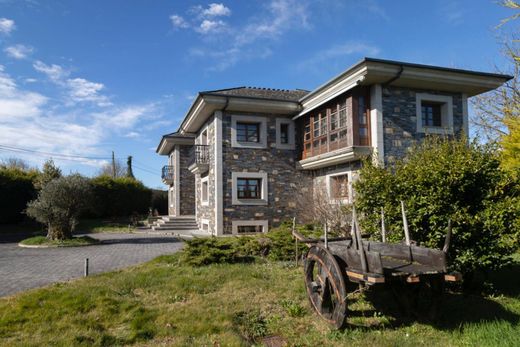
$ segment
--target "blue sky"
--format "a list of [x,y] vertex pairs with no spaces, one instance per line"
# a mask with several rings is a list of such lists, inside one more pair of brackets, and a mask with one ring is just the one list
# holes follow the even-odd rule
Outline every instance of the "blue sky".
[[[0,158],[18,156],[38,166],[52,153],[86,158],[53,157],[66,173],[76,171],[88,175],[94,175],[114,150],[118,158],[134,157],[136,176],[150,187],[161,187],[160,170],[167,160],[154,152],[162,134],[175,131],[198,91],[246,85],[264,87],[313,89],[365,56],[488,71],[506,67],[500,53],[501,32],[495,29],[500,20],[512,14],[494,1],[481,0],[457,1],[432,0],[428,1],[324,0],[204,1],[92,0],[86,1],[0,0],[0,147]],[[39,152],[9,152],[5,146],[34,150]]]

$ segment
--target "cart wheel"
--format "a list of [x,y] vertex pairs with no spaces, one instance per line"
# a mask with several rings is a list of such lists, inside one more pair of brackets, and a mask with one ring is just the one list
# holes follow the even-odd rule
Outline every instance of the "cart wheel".
[[310,301],[317,313],[336,328],[339,329],[343,327],[345,323],[347,304],[346,298],[347,296],[346,284],[340,267],[332,254],[326,249],[319,245],[311,247],[307,253],[304,266],[306,290]]

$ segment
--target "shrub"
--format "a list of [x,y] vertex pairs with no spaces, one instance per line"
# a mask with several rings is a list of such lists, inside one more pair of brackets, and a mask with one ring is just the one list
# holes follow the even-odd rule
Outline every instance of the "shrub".
[[500,170],[498,156],[495,148],[474,143],[468,144],[465,139],[448,141],[434,138],[430,138],[411,150],[403,160],[398,161],[390,168],[377,167],[366,161],[360,173],[360,179],[355,185],[357,196],[356,205],[364,217],[362,223],[365,232],[379,234],[380,212],[383,207],[389,240],[398,241],[403,240],[403,230],[400,206],[400,199],[405,202],[411,238],[428,247],[442,248],[449,219],[453,222],[453,234],[449,254],[453,268],[466,273],[471,273],[476,270],[489,270],[498,268],[508,263],[511,255],[517,248],[520,228],[520,203],[518,184]]
[[147,214],[151,201],[151,190],[146,187],[139,181],[126,177],[114,178],[104,175],[93,178],[91,181],[93,187],[94,201],[91,211],[96,217],[106,217],[129,216],[134,213],[141,214]]
[[161,215],[167,215],[168,213],[168,193],[169,192],[161,190],[153,189],[151,191],[151,206],[153,210],[157,210],[160,216]]
[[47,183],[40,192],[37,199],[32,201],[28,204],[26,212],[28,216],[35,218],[39,222],[47,225],[48,231],[47,237],[52,240],[57,240],[70,239],[78,218],[82,212],[86,210],[90,205],[91,197],[91,185],[87,179],[79,175],[72,175],[55,179]]
[[16,168],[0,168],[0,224],[15,223],[22,221],[24,217],[23,211],[26,209],[27,203],[35,198],[37,194],[33,184],[34,181],[38,175],[37,170],[29,170],[29,171]]

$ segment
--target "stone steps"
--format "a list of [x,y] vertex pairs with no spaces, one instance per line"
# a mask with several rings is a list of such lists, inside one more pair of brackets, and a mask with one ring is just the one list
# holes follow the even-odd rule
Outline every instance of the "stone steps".
[[162,216],[162,218],[158,219],[151,226],[152,231],[180,231],[184,232],[191,231],[198,232],[198,226],[194,217],[195,216],[186,216],[176,217],[166,216]]

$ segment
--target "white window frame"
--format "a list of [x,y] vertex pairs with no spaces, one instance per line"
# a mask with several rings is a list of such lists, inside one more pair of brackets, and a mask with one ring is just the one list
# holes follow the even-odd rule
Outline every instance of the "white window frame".
[[[209,144],[209,134],[208,125],[204,126],[206,127],[203,127],[199,134],[197,138],[197,144],[202,145],[207,145]],[[206,143],[204,144],[203,141],[203,134],[206,133]]]
[[[267,118],[259,116],[239,115],[231,115],[231,141],[232,147],[243,148],[267,148]],[[259,123],[259,128],[260,134],[259,142],[241,142],[237,141],[237,123],[241,122],[248,123]]]
[[[326,191],[328,196],[331,203],[340,204],[349,204],[353,202],[353,186],[352,188],[353,180],[353,170],[348,170],[346,171],[339,171],[331,173],[326,175]],[[331,190],[332,186],[331,181],[333,177],[344,176],[345,174],[348,178],[348,198],[333,198]]]
[[[417,132],[421,133],[442,134],[446,134],[453,135],[454,131],[453,126],[453,98],[452,96],[423,93],[416,93],[416,110],[417,128]],[[435,102],[442,103],[441,108],[441,127],[431,126],[423,126],[422,121],[422,101],[427,102]]]
[[[276,148],[280,149],[284,149],[295,150],[295,126],[294,121],[288,118],[276,118]],[[281,124],[288,124],[288,140],[289,142],[285,144],[281,142]]]
[[[208,206],[209,204],[209,176],[204,176],[206,177],[201,178],[201,191],[200,195],[201,203],[202,206]],[[206,198],[206,200],[204,200],[204,183],[206,183],[207,187]]]
[[235,235],[247,235],[250,233],[238,233],[238,226],[262,226],[262,233],[267,233],[268,231],[268,220],[235,220],[233,221],[232,222],[232,234]]
[[[263,172],[232,172],[232,205],[268,205],[268,177],[267,173]],[[261,179],[261,195],[260,199],[238,199],[238,193],[237,184],[238,178],[254,178]]]

